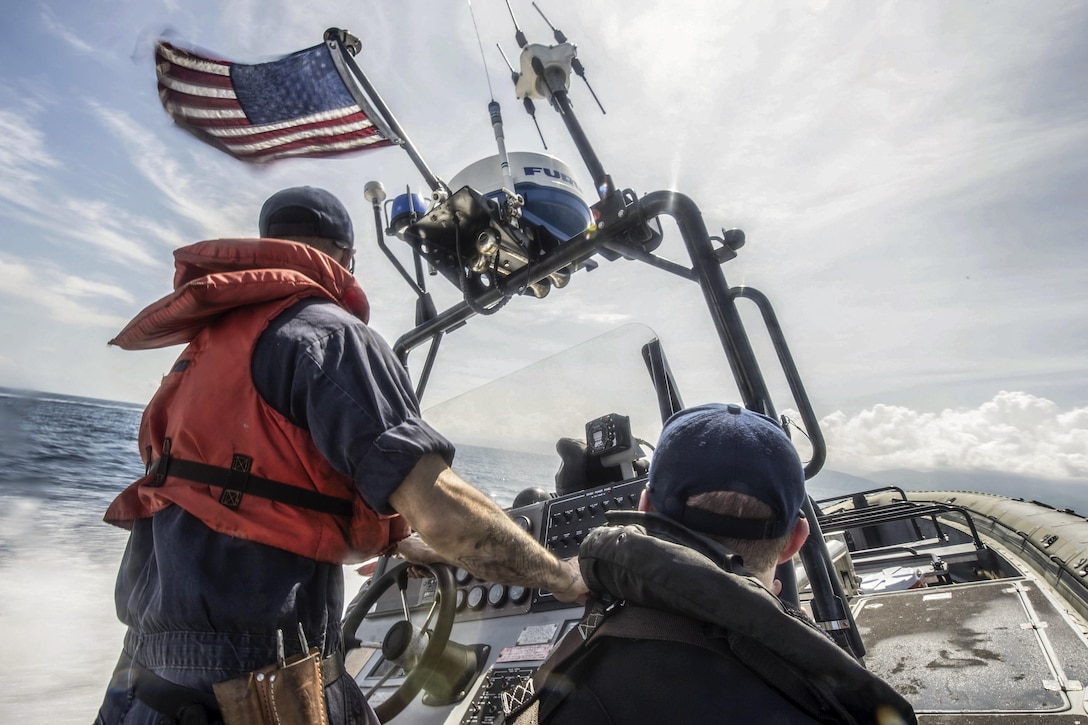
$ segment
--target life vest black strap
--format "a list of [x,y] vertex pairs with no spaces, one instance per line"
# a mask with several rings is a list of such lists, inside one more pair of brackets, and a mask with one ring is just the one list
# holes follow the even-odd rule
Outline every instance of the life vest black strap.
[[167,454],[149,464],[148,473],[155,476],[147,485],[156,486],[161,484],[167,476],[210,485],[223,489],[219,502],[231,509],[238,509],[245,493],[288,505],[332,515],[350,517],[353,512],[352,500],[328,495],[251,474],[252,458],[244,455],[235,455],[230,468],[176,458]]

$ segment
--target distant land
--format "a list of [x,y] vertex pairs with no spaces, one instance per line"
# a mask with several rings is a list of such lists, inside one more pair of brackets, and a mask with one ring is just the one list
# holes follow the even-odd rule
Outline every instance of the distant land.
[[809,482],[810,493],[814,498],[829,497],[839,494],[887,486],[898,486],[909,491],[976,491],[1040,502],[1057,509],[1069,509],[1083,516],[1088,516],[1088,480],[1057,480],[992,471],[940,471],[888,470],[857,476],[835,471],[824,470]]
[[141,410],[146,406],[140,404],[111,400],[40,391],[4,387],[0,386],[0,397],[16,397],[31,398],[41,400],[54,400],[68,402],[82,403],[92,405],[129,408]]

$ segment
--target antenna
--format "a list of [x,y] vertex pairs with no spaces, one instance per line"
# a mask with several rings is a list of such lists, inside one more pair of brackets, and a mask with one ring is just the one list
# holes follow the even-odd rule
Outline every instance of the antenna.
[[[548,148],[536,118],[535,109],[535,105],[530,97],[526,95],[523,100],[523,104],[526,111],[531,118],[538,133],[544,149]],[[520,75],[513,67],[500,45],[496,42],[496,47],[500,53],[510,72],[513,84],[516,88]]]
[[515,39],[520,48],[524,49],[528,44],[527,39],[524,33],[519,27],[511,5],[510,0],[506,0],[506,4],[513,24],[515,29]]
[[[488,86],[491,98],[488,108],[497,146],[503,181],[503,185],[507,198],[507,208],[512,217],[518,217],[524,201],[515,191],[515,186],[509,162],[509,157],[506,148],[500,104],[495,100],[488,73]],[[472,7],[471,0],[467,0],[478,42],[484,67],[485,74],[487,74],[487,64],[484,56],[481,38]]]
[[[571,68],[585,83],[594,100],[602,112],[602,114],[607,114],[599,99],[592,88],[586,76],[584,67],[575,54],[571,62]],[[556,42],[560,44],[567,43],[568,40],[564,33],[553,25],[544,14],[535,1],[531,3],[552,31]]]
[[531,4],[537,11],[545,22],[553,32],[553,35],[557,43],[563,43],[568,42],[568,40],[563,32],[556,28],[548,19],[544,14],[535,1]]
[[482,63],[488,87],[489,96],[492,102],[494,102],[494,94],[490,79],[490,75],[488,71],[488,67],[484,53],[480,34],[472,6],[471,0],[467,0],[469,10],[477,40],[481,56]]

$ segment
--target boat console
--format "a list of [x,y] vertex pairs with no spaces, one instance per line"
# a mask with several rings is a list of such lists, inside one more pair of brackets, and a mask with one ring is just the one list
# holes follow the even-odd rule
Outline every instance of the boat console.
[[[534,673],[556,643],[580,618],[583,607],[559,602],[548,592],[484,581],[463,570],[437,566],[422,577],[412,578],[403,564],[375,577],[348,609],[346,631],[353,630],[360,647],[349,655],[348,666],[383,721],[398,714],[404,722],[488,725],[501,713],[501,693]],[[509,509],[507,515],[562,559],[575,556],[582,540],[591,530],[603,524],[609,511],[636,509],[646,478],[641,476]],[[398,650],[398,630],[407,628],[406,622],[411,622],[419,653]],[[421,662],[430,670],[419,684],[410,680],[416,672]],[[375,596],[367,596],[382,584],[382,575],[396,580]],[[443,651],[431,658],[424,650],[437,644]],[[435,641],[448,629],[442,618],[451,619],[445,644]],[[422,697],[413,697],[422,688]]]

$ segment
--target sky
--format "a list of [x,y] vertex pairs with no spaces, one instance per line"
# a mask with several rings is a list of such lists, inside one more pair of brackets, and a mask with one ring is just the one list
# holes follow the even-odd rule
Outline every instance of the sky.
[[[723,269],[730,284],[755,286],[771,298],[829,444],[829,467],[855,472],[891,468],[1004,470],[1088,484],[1088,203],[1088,6],[1081,2],[833,2],[628,1],[611,4],[538,0],[537,5],[576,45],[604,114],[578,79],[570,91],[580,120],[615,183],[639,193],[676,188],[696,200],[710,229],[741,227],[748,242]],[[412,295],[379,253],[364,183],[378,179],[390,190],[425,188],[406,155],[394,147],[329,161],[292,160],[256,169],[222,155],[174,127],[156,97],[151,45],[160,35],[238,62],[262,62],[319,43],[327,26],[346,27],[364,43],[358,60],[432,169],[444,179],[496,150],[486,110],[492,95],[503,103],[508,149],[543,151],[536,131],[516,100],[497,43],[513,59],[518,53],[505,0],[480,0],[469,2],[418,0],[301,3],[131,0],[4,3],[0,19],[0,386],[144,403],[180,349],[130,353],[105,345],[133,314],[170,290],[173,249],[206,238],[255,235],[259,205],[275,190],[304,183],[324,187],[341,197],[355,218],[359,278],[372,301],[372,326],[391,342],[413,324]],[[631,321],[647,321],[661,336],[688,403],[737,398],[696,287],[634,262],[620,260],[583,274],[545,300],[524,298],[448,337],[425,406]],[[555,113],[537,102],[547,150],[587,176]],[[531,42],[551,43],[551,33],[529,2],[510,2]],[[458,301],[455,291],[438,276],[431,283],[441,308]],[[667,225],[662,255],[683,261],[675,230]]]

